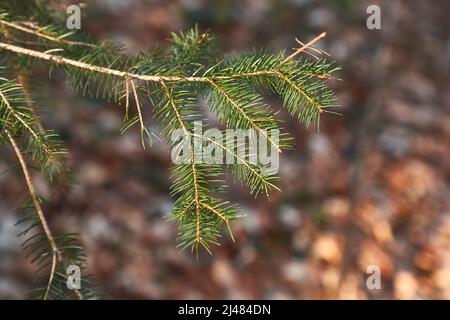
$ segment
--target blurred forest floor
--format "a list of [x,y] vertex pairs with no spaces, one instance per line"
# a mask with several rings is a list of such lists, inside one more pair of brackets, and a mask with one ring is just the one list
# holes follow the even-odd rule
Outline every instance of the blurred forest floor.
[[[248,217],[234,225],[236,245],[225,234],[222,246],[213,248],[214,256],[202,254],[197,262],[195,255],[176,249],[176,224],[165,221],[173,202],[169,195],[168,170],[171,164],[168,147],[162,141],[146,151],[141,149],[138,130],[119,136],[123,112],[118,106],[79,97],[66,83],[62,74],[56,73],[49,85],[42,86],[38,103],[52,108],[43,122],[63,134],[70,152],[68,163],[73,175],[74,185],[71,189],[59,185],[49,188],[36,172],[34,178],[39,190],[48,200],[47,213],[55,230],[81,233],[89,258],[89,272],[95,275],[106,298],[190,299],[313,299],[347,298],[354,299],[450,299],[450,163],[449,20],[450,1],[361,1],[341,0],[325,1],[289,0],[208,1],[204,0],[154,1],[97,0],[89,1],[82,27],[99,38],[122,40],[134,52],[167,40],[171,32],[189,28],[196,23],[217,36],[219,46],[228,52],[254,48],[290,49],[295,45],[294,36],[306,42],[325,30],[328,35],[317,46],[329,52],[343,69],[331,84],[337,90],[342,116],[324,114],[319,130],[305,129],[284,114],[285,126],[295,138],[295,150],[283,153],[280,160],[282,192],[274,192],[269,200],[251,197],[238,183],[230,188],[229,199],[241,204]],[[0,297],[10,299],[23,298],[25,292],[34,286],[34,269],[20,250],[15,223],[19,217],[14,208],[26,197],[26,187],[17,169],[0,175]],[[366,25],[368,4],[379,4],[381,8],[381,30],[367,30]],[[382,290],[369,290],[366,286],[366,270],[372,264],[381,268]],[[6,171],[14,160],[11,150],[3,147],[0,151],[0,172]],[[148,104],[147,118],[151,127],[151,108]]]

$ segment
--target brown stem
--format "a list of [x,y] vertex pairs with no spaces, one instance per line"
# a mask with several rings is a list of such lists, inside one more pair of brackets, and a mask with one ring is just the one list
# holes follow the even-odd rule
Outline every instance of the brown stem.
[[47,299],[50,291],[51,285],[53,281],[56,269],[56,264],[60,257],[60,253],[48,224],[37,195],[37,193],[33,184],[25,161],[21,151],[11,133],[8,129],[5,129],[5,132],[13,148],[16,155],[21,166],[22,171],[24,175],[27,186],[42,227],[52,250],[52,264],[51,271],[48,282],[46,290],[44,296],[44,300]]

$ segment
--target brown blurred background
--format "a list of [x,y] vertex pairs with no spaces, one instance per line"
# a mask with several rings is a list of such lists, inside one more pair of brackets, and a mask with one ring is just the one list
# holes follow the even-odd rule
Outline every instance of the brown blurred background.
[[[44,119],[47,125],[61,132],[70,151],[69,162],[75,183],[73,188],[49,188],[36,171],[34,178],[38,189],[49,201],[46,210],[53,228],[58,231],[80,232],[89,256],[89,272],[95,276],[106,298],[119,299],[213,299],[345,299],[450,299],[450,160],[449,23],[450,1],[255,0],[233,1],[182,0],[178,1],[136,0],[88,0],[81,28],[97,37],[124,41],[131,51],[138,51],[166,41],[172,31],[185,30],[195,24],[217,36],[222,51],[240,51],[253,48],[292,49],[295,36],[306,42],[325,30],[328,35],[317,46],[329,52],[343,69],[338,75],[342,80],[329,83],[337,92],[342,116],[327,114],[323,116],[320,130],[306,129],[284,114],[285,126],[295,138],[295,150],[284,153],[281,158],[281,192],[274,192],[269,200],[252,197],[238,184],[232,186],[227,198],[241,204],[248,218],[235,224],[235,245],[226,234],[221,246],[213,248],[214,256],[203,254],[198,259],[187,251],[181,253],[176,247],[176,226],[164,218],[174,202],[169,196],[168,170],[171,164],[167,146],[161,141],[146,151],[141,149],[138,130],[119,136],[123,112],[118,106],[79,97],[66,83],[62,74],[44,83],[40,96],[48,111]],[[16,207],[26,196],[26,188],[18,170],[12,170],[0,175],[0,298],[18,299],[34,286],[34,269],[19,248]],[[377,3],[381,9],[381,30],[367,30],[366,25],[366,7]],[[376,264],[381,268],[382,290],[368,290],[366,268]],[[0,151],[0,172],[6,171],[15,160],[9,149],[3,147]],[[148,124],[157,130],[148,111]]]

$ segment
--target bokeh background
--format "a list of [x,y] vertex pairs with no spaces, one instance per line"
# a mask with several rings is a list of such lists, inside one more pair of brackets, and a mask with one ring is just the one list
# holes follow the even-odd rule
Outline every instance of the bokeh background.
[[[213,248],[214,255],[201,254],[198,260],[189,252],[180,252],[176,247],[176,226],[164,218],[174,202],[169,196],[168,170],[171,164],[167,146],[162,142],[147,150],[141,150],[138,130],[119,135],[123,112],[119,106],[79,97],[58,73],[51,81],[43,81],[39,102],[49,110],[44,118],[46,125],[62,133],[70,152],[68,161],[75,184],[71,189],[58,184],[50,188],[36,171],[33,178],[39,190],[49,201],[46,208],[53,230],[80,232],[89,257],[88,272],[94,274],[105,297],[113,299],[388,299],[450,299],[450,160],[449,23],[450,1],[443,1],[259,0],[230,1],[184,0],[177,1],[137,0],[88,0],[81,28],[97,37],[124,41],[131,51],[138,51],[166,41],[172,31],[184,30],[196,24],[217,36],[222,51],[242,51],[253,48],[290,49],[295,46],[294,36],[306,42],[325,30],[328,36],[316,46],[327,51],[343,69],[330,84],[337,92],[341,116],[324,114],[319,131],[304,128],[285,115],[285,126],[295,138],[296,149],[281,156],[281,192],[274,192],[269,200],[251,197],[239,183],[230,188],[228,199],[240,203],[248,218],[234,225],[236,244],[225,234],[222,246]],[[7,170],[15,159],[10,149],[2,148],[0,155],[0,298],[21,299],[35,284],[34,269],[19,248],[18,229],[14,225],[19,218],[15,208],[27,195],[19,170]],[[377,3],[381,9],[381,30],[367,30],[366,25],[366,7]],[[381,268],[382,290],[368,290],[366,268],[375,264]],[[152,128],[151,108],[148,104],[147,122]],[[280,101],[270,101],[277,107]]]

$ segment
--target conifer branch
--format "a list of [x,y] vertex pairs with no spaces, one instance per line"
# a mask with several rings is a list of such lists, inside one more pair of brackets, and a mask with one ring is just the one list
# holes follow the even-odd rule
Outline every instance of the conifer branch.
[[[18,159],[20,165],[31,197],[42,227],[44,231],[51,248],[52,256],[52,261],[51,270],[48,282],[45,293],[43,297],[44,300],[47,300],[53,281],[56,269],[56,264],[59,259],[60,255],[60,251],[56,245],[55,241],[45,216],[40,203],[38,199],[36,191],[31,179],[27,166],[21,151],[11,132],[7,129],[4,130]],[[3,94],[0,92],[2,99],[4,98]]]
[[[194,195],[193,203],[195,204],[196,218],[196,237],[195,239],[196,243],[196,247],[202,241],[201,234],[201,226],[200,203],[199,189],[198,176],[197,169],[195,161],[195,153],[194,148],[192,140],[189,146],[191,156],[190,163],[191,161],[192,175],[193,179]],[[163,81],[161,84],[164,89],[165,93],[174,112],[176,116],[178,122],[183,131],[186,135],[190,135],[190,133],[182,120],[181,114],[176,105],[172,95],[169,89]]]
[[231,228],[229,219],[221,213],[218,210],[203,202],[200,202],[200,205],[204,206],[205,208],[209,210],[215,214],[221,219],[225,222],[229,232],[231,238],[234,243],[235,241]]
[[267,196],[269,190],[273,189],[281,192],[281,189],[271,182],[255,168],[255,166],[251,164],[248,160],[241,156],[236,152],[225,145],[217,142],[217,141],[208,137],[202,136],[192,133],[188,133],[193,137],[191,138],[196,138],[204,140],[211,144],[216,145],[236,160],[236,163],[239,163],[245,166],[249,170],[250,174],[258,178],[260,182],[264,187]]
[[[205,82],[227,80],[237,78],[248,78],[269,75],[279,76],[279,68],[272,70],[266,70],[251,72],[244,72],[226,76],[213,76],[209,77],[203,76],[168,76],[144,75],[103,67],[90,64],[55,55],[46,52],[42,52],[17,46],[10,44],[0,42],[0,48],[9,51],[16,53],[20,55],[24,55],[48,61],[61,65],[67,65],[93,72],[96,72],[122,78],[127,78],[145,81],[158,82],[168,81],[179,82]],[[286,58],[278,67],[293,58],[288,59]],[[309,74],[311,75],[321,77],[321,75]]]
[[37,127],[40,132],[44,132],[46,130],[45,129],[41,120],[34,106],[31,101],[31,96],[26,86],[25,79],[23,75],[19,74],[17,77],[17,82],[19,83],[23,90],[24,96],[26,99],[27,104],[30,110],[32,115],[36,122]]
[[[42,126],[39,132],[34,131],[33,126],[37,124],[37,116],[34,112],[33,106],[29,98],[28,94],[20,84],[1,77],[0,86],[0,137],[9,142],[15,153],[26,183],[31,199],[33,213],[25,216],[20,222],[29,222],[30,226],[19,235],[25,235],[31,230],[40,226],[44,233],[39,232],[28,238],[22,245],[23,249],[29,251],[27,255],[36,254],[32,261],[37,263],[39,267],[38,272],[49,266],[49,274],[45,286],[41,291],[40,297],[46,300],[57,296],[62,292],[57,286],[65,285],[66,276],[59,273],[58,269],[66,270],[65,256],[70,257],[69,260],[79,264],[83,258],[79,253],[80,249],[75,245],[73,236],[65,236],[56,237],[52,234],[41,204],[39,197],[31,179],[22,149],[26,152],[30,151],[33,159],[39,161],[43,170],[50,164],[57,162],[58,166],[61,165],[57,157],[65,152],[60,146],[49,140],[54,138],[54,134],[49,132]],[[76,288],[73,292],[81,300],[85,295]],[[21,76],[17,76],[18,81],[22,80]],[[26,146],[21,147],[20,142]]]
[[[6,82],[2,85],[0,85],[0,102],[5,108],[4,117],[3,121],[6,129],[9,122],[14,121],[20,124],[20,126],[30,137],[30,148],[37,147],[32,150],[33,158],[34,158],[43,162],[43,169],[47,168],[52,169],[61,170],[63,166],[59,158],[60,156],[65,154],[66,150],[61,148],[60,147],[57,141],[51,141],[56,135],[50,131],[43,130],[38,132],[33,129],[33,125],[39,122],[38,118],[34,116],[31,102],[26,98],[23,89],[20,85],[9,82]],[[23,97],[16,99],[20,103],[25,102],[28,108],[24,111],[14,108],[6,95],[7,93],[13,93],[16,91],[21,91],[15,94],[23,94]],[[43,128],[41,124],[37,126]],[[12,116],[14,120],[10,120]]]
[[320,104],[314,99],[310,96],[296,84],[286,76],[280,72],[276,71],[274,74],[283,81],[287,83],[294,89],[314,106],[319,113],[320,113],[324,112]]
[[48,53],[20,47],[10,44],[0,42],[0,48],[9,51],[22,55],[24,55],[44,60],[60,65],[67,65],[93,72],[124,78],[155,82],[171,81],[196,82],[207,82],[209,78],[205,77],[186,76],[166,76],[144,75],[136,74],[94,65],[66,58]]
[[48,35],[44,33],[40,32],[39,27],[35,26],[34,30],[32,29],[27,28],[18,24],[1,19],[0,20],[0,24],[26,33],[31,34],[39,38],[40,38],[53,42],[60,44],[63,44],[71,46],[82,46],[94,48],[99,47],[96,45],[92,44],[83,42],[66,40],[62,36],[58,38]]
[[[148,97],[153,106],[155,115],[168,141],[176,130],[181,130],[189,140],[188,149],[190,156],[187,163],[174,166],[171,172],[172,184],[171,193],[177,197],[170,218],[179,222],[179,238],[181,248],[190,247],[197,252],[200,246],[211,254],[210,245],[218,243],[223,227],[227,228],[233,241],[230,223],[240,217],[237,207],[217,197],[228,187],[221,177],[229,168],[232,175],[249,188],[251,193],[257,195],[262,191],[268,196],[271,189],[279,190],[274,181],[279,177],[275,174],[266,173],[267,165],[250,161],[250,155],[241,156],[236,150],[250,151],[244,139],[238,140],[237,145],[231,147],[208,137],[196,134],[194,123],[205,118],[198,104],[197,97],[204,97],[208,106],[228,129],[254,130],[259,137],[265,139],[278,153],[290,147],[290,138],[285,134],[276,137],[268,132],[280,129],[280,122],[271,108],[265,104],[259,89],[269,89],[280,97],[284,107],[304,125],[319,124],[321,114],[335,106],[335,96],[325,82],[337,68],[323,59],[312,61],[298,57],[300,53],[323,53],[312,46],[325,36],[325,32],[305,44],[296,39],[301,46],[286,58],[283,52],[273,54],[262,51],[257,51],[241,55],[216,56],[212,50],[212,39],[208,33],[200,33],[197,27],[187,32],[174,33],[167,48],[138,54],[125,53],[120,44],[107,42],[96,44],[78,40],[87,39],[48,22],[53,18],[44,14],[45,19],[36,14],[28,21],[22,17],[11,17],[3,7],[0,20],[4,40],[0,40],[0,49],[21,57],[17,61],[32,66],[33,61],[41,60],[49,62],[50,70],[57,65],[65,71],[78,92],[98,98],[103,91],[103,98],[125,105],[124,125],[121,132],[139,124],[142,144],[145,149],[144,135],[150,139],[150,134],[145,126],[143,97]],[[32,101],[23,89],[26,99],[18,100],[11,106],[3,102],[0,106],[0,124],[12,133],[22,133],[30,141],[28,149],[46,167],[51,161],[52,157],[60,154],[60,148],[49,143],[51,136],[40,123],[38,114],[27,101]],[[237,163],[229,166],[197,162],[197,146],[205,143],[218,148]],[[130,94],[136,105],[136,114],[129,119]],[[16,85],[6,82],[3,89],[10,90]],[[201,129],[206,128],[207,124],[201,123]],[[37,42],[29,42],[30,37]]]
[[267,133],[256,124],[254,120],[250,118],[244,110],[239,106],[237,102],[232,99],[222,87],[213,80],[209,79],[208,78],[208,83],[210,83],[212,87],[218,91],[229,103],[232,107],[238,111],[242,116],[251,126],[254,129],[260,134],[264,136],[277,150],[278,152],[282,152],[278,144],[273,141],[267,134]]

